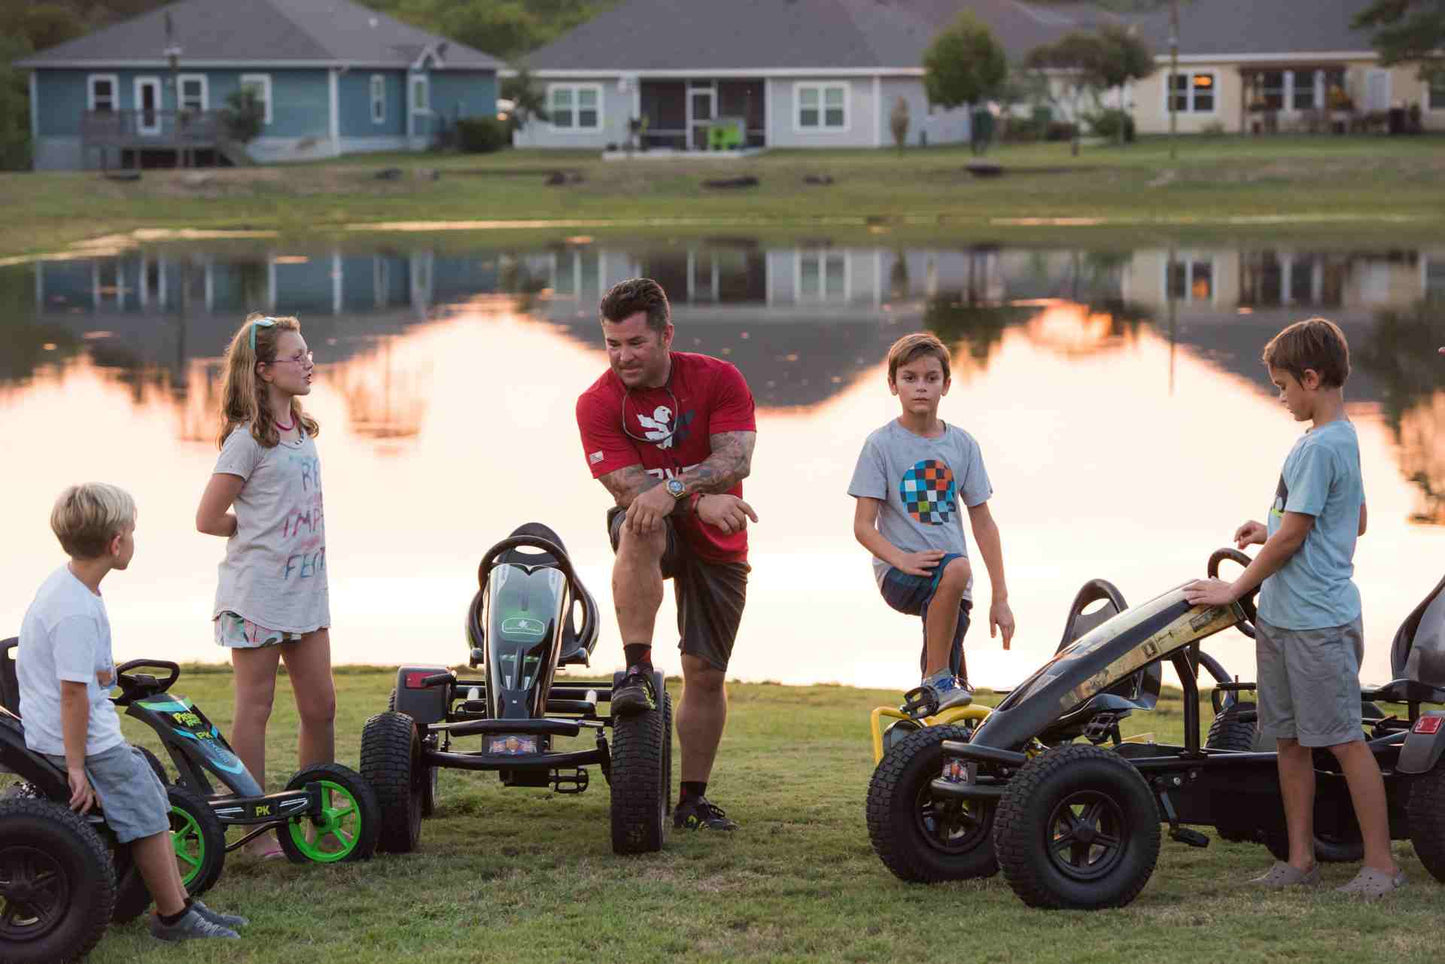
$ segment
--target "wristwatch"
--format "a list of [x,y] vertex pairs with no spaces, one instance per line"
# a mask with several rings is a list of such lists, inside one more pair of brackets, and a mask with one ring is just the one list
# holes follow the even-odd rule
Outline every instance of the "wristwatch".
[[666,480],[665,485],[666,490],[675,500],[683,498],[686,494],[686,485],[680,480],[674,478]]

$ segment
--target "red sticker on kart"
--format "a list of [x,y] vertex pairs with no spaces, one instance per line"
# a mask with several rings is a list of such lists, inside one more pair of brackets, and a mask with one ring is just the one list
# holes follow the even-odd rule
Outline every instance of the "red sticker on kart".
[[1416,734],[1431,735],[1438,733],[1445,722],[1445,716],[1434,715],[1418,718],[1412,728],[1412,732]]

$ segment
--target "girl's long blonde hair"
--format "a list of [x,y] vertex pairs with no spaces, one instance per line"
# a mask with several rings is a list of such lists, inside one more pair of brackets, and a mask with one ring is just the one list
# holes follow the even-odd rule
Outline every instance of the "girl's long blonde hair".
[[[282,331],[300,332],[300,322],[294,317],[270,317],[258,312],[250,314],[234,335],[226,352],[226,374],[222,391],[221,424],[217,447],[223,446],[226,439],[240,424],[250,422],[252,436],[264,447],[274,447],[279,441],[279,432],[275,424],[275,414],[270,411],[266,385],[257,370],[258,363],[272,364],[276,359],[276,344]],[[313,437],[319,434],[319,422],[303,413],[299,398],[291,397],[290,422],[299,420],[306,433]],[[256,326],[256,322],[267,320],[274,322],[268,326]]]

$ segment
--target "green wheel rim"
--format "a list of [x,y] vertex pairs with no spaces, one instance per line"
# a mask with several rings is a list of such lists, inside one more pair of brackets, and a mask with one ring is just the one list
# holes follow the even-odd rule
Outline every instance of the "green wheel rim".
[[355,798],[344,786],[329,780],[318,781],[321,788],[322,812],[317,817],[306,816],[294,817],[287,822],[287,830],[297,851],[308,860],[321,863],[336,862],[346,859],[359,844],[362,818],[359,806]]
[[173,806],[170,811],[171,825],[171,838],[183,884],[188,888],[200,874],[204,866],[206,857],[206,843],[200,825],[190,813],[179,807]]

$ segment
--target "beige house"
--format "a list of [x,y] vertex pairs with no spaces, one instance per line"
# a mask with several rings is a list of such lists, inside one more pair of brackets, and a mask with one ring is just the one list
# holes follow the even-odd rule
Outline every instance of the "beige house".
[[1407,120],[1417,107],[1421,128],[1445,132],[1445,78],[1431,84],[1421,80],[1415,63],[1381,68],[1367,32],[1351,29],[1353,17],[1370,4],[1368,0],[1186,0],[1180,4],[1178,72],[1170,80],[1169,25],[1166,14],[1141,19],[1139,29],[1155,52],[1159,70],[1126,92],[1126,104],[1131,102],[1138,131],[1142,133],[1168,132],[1171,93],[1179,132],[1315,132],[1389,126],[1389,111],[1403,108]]

